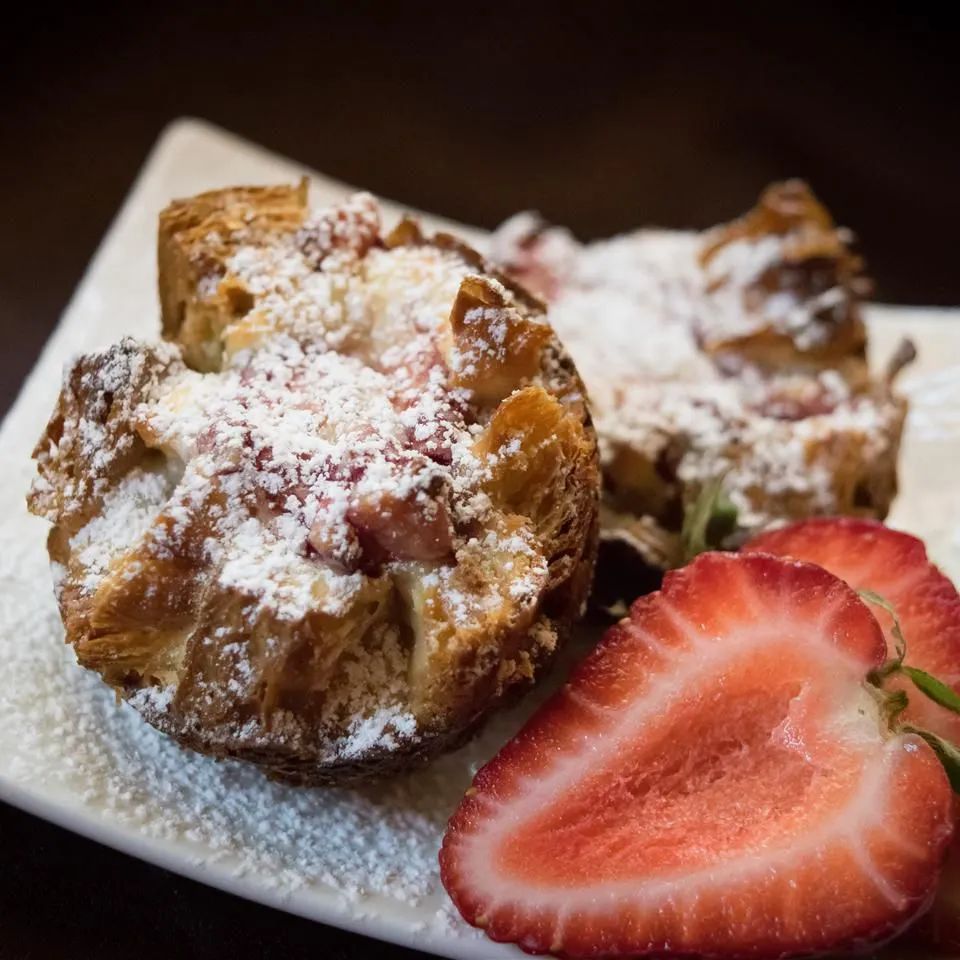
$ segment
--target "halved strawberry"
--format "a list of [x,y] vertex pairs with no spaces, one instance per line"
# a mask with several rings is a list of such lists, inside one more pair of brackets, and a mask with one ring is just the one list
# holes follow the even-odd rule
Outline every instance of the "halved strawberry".
[[570,680],[480,772],[449,824],[440,856],[443,883],[464,917],[496,940],[566,957],[600,957],[662,954],[767,957],[811,954],[889,939],[929,904],[952,827],[950,786],[934,753],[919,737],[890,733],[863,678],[885,660],[885,642],[875,618],[849,587],[820,567],[766,556],[706,553],[682,570],[668,574],[660,592],[641,598],[576,670]]
[[[895,608],[907,645],[906,663],[928,671],[960,693],[960,596],[951,581],[929,561],[923,542],[915,537],[892,529],[875,520],[839,517],[809,519],[757,536],[743,550],[787,556],[822,566],[857,590],[866,589],[879,594]],[[960,742],[960,717],[913,691],[906,716],[914,722],[954,742]],[[888,638],[889,655],[893,656],[895,644],[891,635],[892,617],[880,608],[872,607]],[[890,686],[911,690],[904,678],[892,678]]]
[[[759,536],[744,548],[818,563],[857,589],[868,589],[884,597],[896,610],[906,642],[906,663],[931,673],[960,693],[960,596],[951,581],[929,561],[922,541],[910,535],[890,529],[878,521],[848,518],[809,519]],[[930,916],[918,927],[917,934],[936,947],[960,950],[960,842],[955,844]],[[913,690],[905,678],[893,677],[887,685],[906,689],[911,702],[904,717],[956,743],[960,741],[960,717]],[[892,618],[881,609],[873,608],[887,632],[889,652],[893,656],[895,644],[891,634]]]

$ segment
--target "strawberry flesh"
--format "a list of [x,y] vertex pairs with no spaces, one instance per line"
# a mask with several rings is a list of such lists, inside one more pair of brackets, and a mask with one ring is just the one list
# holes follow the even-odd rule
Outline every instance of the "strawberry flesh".
[[[866,589],[882,595],[896,610],[907,645],[906,663],[929,672],[960,693],[960,596],[951,581],[929,561],[922,540],[889,528],[877,521],[851,518],[821,518],[804,521],[758,536],[744,549],[804,560],[823,566],[856,589]],[[914,937],[936,948],[960,951],[960,842],[954,844],[932,912],[918,927]],[[906,690],[911,701],[905,718],[956,743],[960,742],[960,717],[929,700],[901,678],[893,678],[888,685]],[[895,655],[891,616],[875,606],[873,612],[883,625],[888,639],[888,655]]]
[[513,942],[530,952],[572,957],[683,955],[782,957],[857,947],[894,937],[929,903],[952,826],[950,789],[940,764],[923,740],[886,731],[863,677],[885,660],[885,640],[872,614],[846,585],[819,567],[769,557],[704,554],[686,569],[667,575],[661,592],[639,599],[574,673],[569,682],[479,774],[448,827],[440,857],[443,883],[464,917],[498,941]]

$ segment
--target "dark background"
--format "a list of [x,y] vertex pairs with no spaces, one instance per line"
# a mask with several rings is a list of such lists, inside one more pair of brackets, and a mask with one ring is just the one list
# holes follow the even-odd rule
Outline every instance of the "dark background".
[[[587,239],[647,223],[703,227],[744,211],[767,181],[792,174],[807,178],[841,221],[858,231],[882,301],[960,305],[958,174],[960,170],[960,38],[920,5],[909,16],[860,5],[787,4],[777,13],[671,4],[654,18],[650,5],[581,4],[577,15],[561,15],[558,6],[511,4],[494,19],[467,5],[375,4],[271,6],[179,4],[173,1],[76,15],[34,4],[32,22],[5,25],[0,72],[0,181],[4,189],[0,236],[0,412],[8,406],[158,133],[170,119],[187,114],[203,117],[345,181],[466,222],[491,227],[517,209],[533,207]],[[207,958],[404,958],[416,956],[245,903],[127,858],[0,805],[0,958]]]

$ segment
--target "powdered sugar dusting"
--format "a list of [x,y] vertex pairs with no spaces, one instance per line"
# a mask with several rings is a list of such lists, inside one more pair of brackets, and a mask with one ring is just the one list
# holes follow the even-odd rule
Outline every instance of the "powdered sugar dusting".
[[[151,442],[189,462],[188,479],[195,488],[217,484],[231,507],[216,520],[210,533],[215,545],[227,542],[219,583],[261,596],[261,603],[285,619],[300,619],[315,606],[332,614],[343,611],[361,584],[361,572],[372,573],[383,560],[365,554],[360,539],[370,524],[365,515],[407,509],[437,524],[458,521],[456,490],[474,488],[479,480],[472,458],[458,454],[474,442],[459,401],[437,375],[413,389],[408,368],[397,368],[389,377],[353,356],[307,348],[283,333],[256,350],[239,352],[221,374],[198,374],[188,370],[165,382],[155,401],[139,412]],[[438,559],[451,546],[437,544]]]
[[[392,246],[381,236],[378,204],[360,193],[342,203],[264,232],[251,216],[225,216],[203,241],[211,256],[195,257],[199,278],[175,346],[152,347],[130,339],[76,362],[38,458],[41,473],[31,503],[49,520],[74,524],[61,580],[66,618],[82,664],[98,670],[159,728],[208,749],[289,767],[349,770],[418,751],[467,720],[457,715],[502,645],[503,678],[515,675],[512,659],[554,640],[533,630],[549,567],[530,520],[493,501],[487,488],[503,456],[514,456],[517,437],[475,453],[503,396],[532,385],[565,390],[552,336],[536,305],[517,298],[471,252],[421,240]],[[530,629],[517,652],[505,634]],[[473,351],[471,376],[463,376],[465,342]],[[509,338],[519,336],[526,351],[518,363]]]
[[587,382],[607,473],[636,453],[651,465],[667,465],[681,483],[694,490],[713,477],[725,475],[725,489],[738,511],[738,522],[747,529],[765,526],[786,514],[822,513],[837,509],[836,473],[845,462],[874,463],[894,456],[901,412],[889,398],[856,392],[835,370],[770,375],[742,364],[733,377],[704,350],[703,343],[748,337],[767,326],[792,338],[799,351],[818,346],[830,332],[830,310],[849,307],[850,292],[835,285],[808,299],[792,291],[778,292],[751,306],[751,289],[784,258],[785,236],[742,238],[725,243],[704,264],[702,253],[713,235],[650,229],[581,246],[565,229],[544,226],[526,213],[506,222],[491,238],[491,255],[551,297],[550,318]]
[[173,481],[166,471],[137,468],[126,475],[116,487],[105,496],[101,513],[95,517],[72,538],[71,545],[86,573],[82,587],[88,592],[94,592],[113,563],[142,538],[156,518],[160,506],[173,490]]
[[[827,345],[837,330],[856,309],[860,297],[869,292],[869,283],[859,274],[860,262],[848,252],[854,236],[847,230],[818,222],[813,210],[817,203],[807,194],[811,219],[792,223],[792,228],[766,232],[737,230],[737,224],[709,231],[699,245],[699,292],[703,305],[698,317],[699,331],[708,341],[721,342],[750,336],[766,329],[789,337],[799,351],[810,351]],[[801,266],[804,259],[815,262],[817,254],[827,263],[833,258],[838,265],[835,271],[812,268],[805,277]],[[768,211],[778,190],[789,194],[789,185],[770,188],[761,199],[759,210]],[[759,216],[755,210],[746,219]],[[806,256],[797,252],[806,247]]]
[[340,754],[347,759],[361,757],[374,746],[384,746],[388,748],[396,748],[397,744],[416,736],[416,720],[409,714],[394,708],[385,708],[368,717],[361,717],[354,721],[349,731],[348,745]]

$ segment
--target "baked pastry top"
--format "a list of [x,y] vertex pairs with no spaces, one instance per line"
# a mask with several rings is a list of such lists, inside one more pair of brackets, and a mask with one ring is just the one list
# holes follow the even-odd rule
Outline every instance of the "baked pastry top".
[[67,373],[56,411],[35,453],[40,473],[30,497],[31,510],[53,521],[49,544],[66,631],[81,664],[95,670],[153,724],[199,750],[258,761],[274,776],[305,782],[330,782],[387,771],[456,744],[510,691],[529,682],[585,604],[595,551],[599,478],[595,442],[578,376],[547,322],[542,304],[450,236],[426,237],[407,219],[384,236],[377,202],[361,193],[332,210],[310,211],[304,186],[221,190],[170,205],[161,216],[158,242],[164,343],[127,341],[79,359]]
[[629,542],[652,566],[664,568],[680,562],[682,520],[706,485],[722,477],[723,489],[736,511],[736,523],[721,542],[728,547],[755,531],[789,519],[818,514],[861,514],[883,518],[896,491],[896,462],[906,405],[890,386],[897,364],[882,378],[870,376],[860,302],[871,290],[848,230],[835,227],[828,213],[801,181],[769,186],[755,209],[739,220],[703,233],[647,230],[582,246],[562,228],[548,227],[527,213],[506,222],[492,238],[491,254],[507,271],[549,299],[551,321],[575,360],[588,388],[600,440],[605,484],[602,537]]

